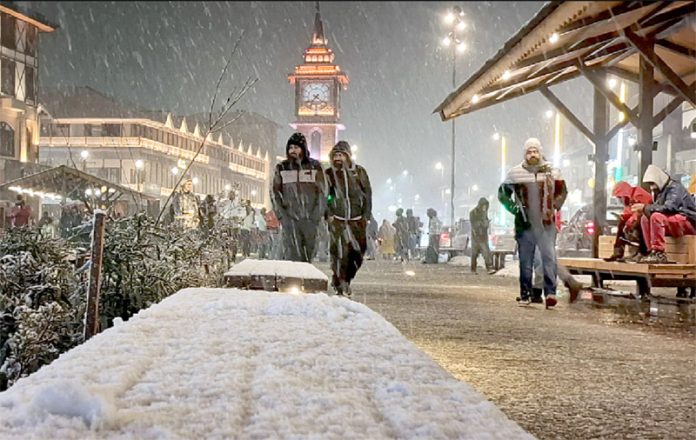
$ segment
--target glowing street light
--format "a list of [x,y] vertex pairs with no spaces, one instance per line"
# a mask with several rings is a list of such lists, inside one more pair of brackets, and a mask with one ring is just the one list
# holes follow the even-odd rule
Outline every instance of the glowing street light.
[[172,167],[170,171],[171,171],[171,172],[174,176],[178,175],[179,171],[178,167]]
[[495,141],[499,141],[501,136],[499,136],[501,135],[497,132],[493,134],[493,140]]
[[140,170],[144,168],[144,161],[140,159],[139,159],[135,161],[135,168]]
[[86,150],[82,150],[80,153],[81,158],[84,160],[86,160],[89,156],[89,151]]
[[550,119],[554,116],[554,112],[551,110],[547,110],[545,113],[545,117],[546,119]]
[[197,177],[193,177],[192,179],[192,183],[195,185],[197,185],[199,182],[199,178]]
[[443,164],[441,162],[437,162],[435,165],[435,169],[440,171],[443,170]]
[[358,146],[355,144],[354,143],[351,147],[351,152],[354,153],[358,150]]
[[[450,27],[447,35],[442,41],[444,46],[449,47],[453,45],[452,52],[452,88],[456,88],[456,57],[457,53],[463,53],[466,49],[466,44],[458,38],[458,33],[463,32],[467,27],[464,21],[465,12],[459,6],[455,6],[445,15],[445,23]],[[450,225],[454,225],[454,199],[455,177],[455,165],[456,161],[455,156],[456,134],[455,125],[455,118],[452,118],[451,157],[450,206]],[[471,99],[474,104],[478,102],[478,98],[476,95]]]
[[408,170],[403,170],[402,174],[404,175],[402,176],[408,176],[409,173]]

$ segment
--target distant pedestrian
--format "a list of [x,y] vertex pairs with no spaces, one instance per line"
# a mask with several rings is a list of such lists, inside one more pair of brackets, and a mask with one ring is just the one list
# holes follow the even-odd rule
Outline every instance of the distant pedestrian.
[[185,229],[193,229],[199,226],[200,220],[199,213],[200,199],[193,191],[193,178],[187,177],[182,183],[180,191],[177,191],[172,201],[172,207],[174,220]]
[[378,224],[374,217],[371,217],[368,222],[367,229],[367,259],[371,260],[375,260],[377,258],[378,244]]
[[16,197],[16,202],[14,208],[10,211],[11,225],[14,227],[27,227],[31,226],[33,222],[33,218],[32,209],[26,202],[22,194],[18,194]]
[[217,209],[215,200],[212,194],[208,194],[203,201],[199,207],[199,219],[202,230],[209,233],[214,227],[215,223],[215,219],[217,215]]
[[488,239],[490,224],[488,216],[489,201],[484,197],[482,197],[475,208],[471,210],[469,215],[471,228],[472,241],[471,272],[476,274],[477,268],[477,262],[479,254],[483,255],[486,269],[489,274],[494,273],[491,254],[488,243]]
[[315,252],[317,227],[326,210],[326,188],[323,169],[321,165],[317,160],[310,158],[305,136],[298,132],[291,135],[286,144],[286,158],[276,166],[273,179],[272,190],[274,210],[282,226],[282,233],[284,245],[284,256],[285,260],[311,262]]
[[352,293],[351,282],[356,275],[363,262],[363,258],[367,248],[367,222],[372,216],[372,191],[370,181],[366,170],[352,160],[350,145],[345,141],[339,141],[330,152],[331,166],[325,171],[328,188],[328,196],[329,202],[327,208],[330,237],[330,249],[332,274],[332,283],[337,295],[344,295],[350,297]]
[[515,216],[515,233],[518,247],[520,266],[520,296],[516,299],[520,305],[530,304],[533,291],[532,275],[535,249],[538,245],[541,256],[544,276],[544,293],[546,297],[546,308],[556,306],[557,266],[555,250],[556,224],[555,226],[556,211],[560,210],[567,195],[566,185],[559,170],[552,167],[550,163],[544,160],[541,142],[535,138],[529,138],[524,145],[524,160],[509,171],[505,180],[499,187],[498,198],[505,208]]
[[442,228],[442,224],[437,215],[436,209],[428,208],[427,213],[429,220],[428,224],[429,240],[428,245],[423,263],[428,264],[437,264],[439,261],[440,235]]
[[396,219],[393,225],[396,230],[395,241],[395,248],[397,257],[399,258],[401,262],[408,261],[409,257],[408,247],[409,239],[408,223],[406,219],[403,215],[404,210],[402,208],[398,208],[395,213]]
[[395,251],[395,241],[396,229],[385,219],[384,219],[378,231],[379,251],[383,259],[392,260],[394,259]]

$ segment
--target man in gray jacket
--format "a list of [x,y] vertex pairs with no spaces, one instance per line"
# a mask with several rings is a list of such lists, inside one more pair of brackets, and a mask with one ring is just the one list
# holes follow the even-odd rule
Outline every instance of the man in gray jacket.
[[272,184],[272,198],[275,212],[281,224],[284,248],[284,256],[286,260],[311,262],[315,252],[317,227],[326,210],[326,188],[324,174],[321,165],[317,160],[310,158],[305,136],[299,132],[294,134],[287,140],[286,149],[287,158],[276,166]]

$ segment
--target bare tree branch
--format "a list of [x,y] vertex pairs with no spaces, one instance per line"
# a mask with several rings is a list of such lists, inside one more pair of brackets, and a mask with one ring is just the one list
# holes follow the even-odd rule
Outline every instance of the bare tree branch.
[[[238,88],[234,88],[232,93],[230,93],[215,120],[213,122],[213,111],[215,102],[219,93],[222,79],[231,62],[232,58],[231,56],[222,70],[222,73],[216,85],[208,116],[209,123],[207,129],[200,142],[193,157],[179,177],[161,209],[154,225],[158,225],[165,211],[177,189],[186,176],[198,156],[204,147],[209,135],[218,131],[226,127],[241,117],[241,114],[220,126],[218,126],[229,112],[242,98],[254,84],[258,81],[258,77],[255,78],[249,77],[239,91],[235,92]],[[232,55],[236,52],[241,39],[241,35],[235,44]]]

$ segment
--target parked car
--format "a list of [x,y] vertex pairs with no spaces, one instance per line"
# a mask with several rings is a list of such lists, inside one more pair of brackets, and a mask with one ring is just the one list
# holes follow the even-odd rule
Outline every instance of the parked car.
[[[591,251],[594,234],[597,232],[594,220],[593,205],[585,205],[576,211],[574,215],[567,222],[563,222],[562,226],[557,238],[557,248],[560,255],[566,255],[575,251],[584,251],[586,255]],[[606,212],[606,224],[601,234],[604,235],[616,235],[618,224],[618,220],[624,208],[622,205],[608,205]]]
[[468,220],[460,220],[457,224],[453,231],[450,226],[443,226],[440,235],[440,253],[449,253],[449,258],[459,255],[464,255],[466,252],[469,245],[469,228],[467,228]]

